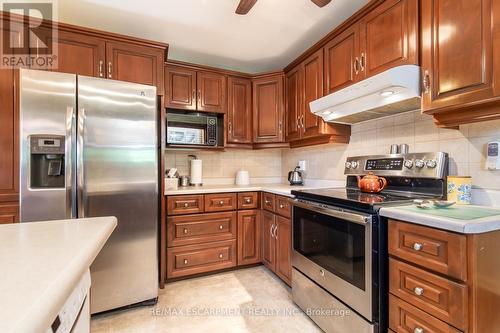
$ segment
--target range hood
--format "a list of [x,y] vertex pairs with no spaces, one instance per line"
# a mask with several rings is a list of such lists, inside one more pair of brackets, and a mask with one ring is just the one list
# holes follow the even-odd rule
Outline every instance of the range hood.
[[310,103],[310,109],[312,113],[322,118],[327,122],[347,124],[351,124],[414,110],[421,108],[420,73],[420,67],[415,65],[404,65],[393,68],[314,101]]

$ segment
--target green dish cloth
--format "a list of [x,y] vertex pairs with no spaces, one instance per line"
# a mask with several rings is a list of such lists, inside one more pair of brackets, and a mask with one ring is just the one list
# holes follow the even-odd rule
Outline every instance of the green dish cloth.
[[500,209],[485,208],[476,206],[462,206],[457,205],[446,208],[437,208],[433,207],[426,209],[419,208],[415,206],[396,207],[401,210],[408,211],[414,213],[424,214],[450,218],[454,219],[465,220],[470,220],[494,216],[500,215]]

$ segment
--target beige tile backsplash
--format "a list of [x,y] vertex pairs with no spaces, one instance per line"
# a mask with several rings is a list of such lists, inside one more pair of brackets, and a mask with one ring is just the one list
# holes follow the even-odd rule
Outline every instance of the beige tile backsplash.
[[195,154],[203,160],[203,179],[233,178],[239,169],[249,170],[251,178],[269,179],[283,177],[301,160],[307,160],[306,179],[337,180],[344,180],[344,164],[347,156],[388,153],[391,143],[409,143],[411,152],[442,151],[450,153],[450,173],[454,175],[472,175],[474,185],[479,188],[500,190],[500,171],[490,171],[484,170],[486,151],[486,143],[493,140],[500,140],[500,121],[492,121],[461,126],[459,130],[442,129],[435,126],[431,117],[416,111],[353,125],[350,145],[332,144],[294,149],[248,150],[228,150],[224,152],[189,151],[166,151],[166,168],[177,167],[181,175],[189,174],[188,154]]
[[500,121],[492,121],[461,126],[459,130],[442,129],[435,126],[431,116],[420,114],[420,110],[394,116],[353,125],[350,144],[346,145],[331,144],[307,148],[284,150],[282,154],[282,169],[283,174],[295,166],[299,160],[306,160],[308,165],[306,173],[307,179],[322,179],[343,180],[344,163],[347,156],[363,155],[375,153],[384,154],[389,152],[390,144],[395,143],[400,144],[405,143],[410,144],[410,152],[439,151],[449,152],[450,156],[450,173],[454,175],[469,175],[473,177],[473,182],[476,187],[487,189],[500,190],[500,171],[490,171],[484,170],[484,166],[486,154],[486,143],[493,140],[500,140]]

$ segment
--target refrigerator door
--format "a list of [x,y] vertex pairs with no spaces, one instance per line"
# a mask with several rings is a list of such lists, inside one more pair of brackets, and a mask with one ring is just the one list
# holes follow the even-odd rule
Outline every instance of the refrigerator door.
[[92,284],[91,289],[91,313],[96,313],[156,298],[158,293],[157,229],[158,221],[157,115],[156,87],[152,87],[111,80],[78,76],[77,182],[78,192],[78,217],[117,216],[118,225],[91,267]]
[[[76,75],[44,71],[20,69],[19,73],[20,77],[19,97],[20,109],[20,222],[27,222],[69,218],[75,217],[76,211],[72,211],[75,187],[72,181],[74,155],[75,151],[74,142],[76,102]],[[56,148],[53,143],[58,143]]]

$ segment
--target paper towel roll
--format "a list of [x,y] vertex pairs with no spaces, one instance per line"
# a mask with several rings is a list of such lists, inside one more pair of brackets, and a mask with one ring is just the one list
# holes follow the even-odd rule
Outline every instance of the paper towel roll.
[[198,185],[202,185],[202,160],[198,159],[192,159],[190,163],[191,168],[190,169],[190,183],[195,186]]

